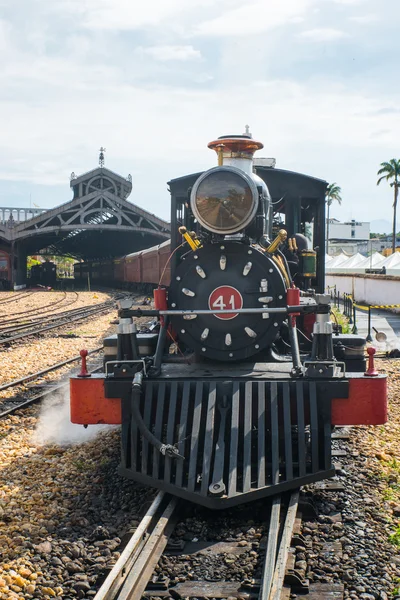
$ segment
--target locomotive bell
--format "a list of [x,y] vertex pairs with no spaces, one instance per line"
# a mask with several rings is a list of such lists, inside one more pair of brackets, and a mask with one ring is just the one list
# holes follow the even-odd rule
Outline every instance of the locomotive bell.
[[194,216],[202,227],[210,232],[222,235],[230,235],[242,231],[252,223],[259,209],[260,200],[262,200],[264,213],[268,211],[269,197],[268,190],[263,180],[253,173],[253,155],[256,150],[263,148],[263,144],[252,139],[250,135],[245,134],[240,136],[223,136],[209,143],[208,147],[215,150],[218,155],[218,166],[203,173],[194,184],[191,194],[191,206]]

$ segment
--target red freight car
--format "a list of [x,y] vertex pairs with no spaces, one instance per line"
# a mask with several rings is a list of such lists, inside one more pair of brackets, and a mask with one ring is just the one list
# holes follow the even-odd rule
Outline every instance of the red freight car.
[[142,272],[141,267],[141,262],[140,258],[141,252],[138,252],[127,255],[124,259],[125,270],[124,273],[124,281],[129,284],[129,288],[133,284],[139,284],[142,280],[141,276]]
[[142,283],[148,283],[157,284],[159,280],[160,273],[159,268],[159,261],[158,246],[157,246],[144,250],[141,255],[142,275]]
[[170,240],[158,245],[159,261],[159,280],[155,283],[159,283],[164,286],[169,286],[170,282],[171,274],[170,255],[171,249],[171,245]]
[[116,259],[113,261],[114,265],[114,279],[116,283],[123,283],[125,280],[125,257],[120,258]]

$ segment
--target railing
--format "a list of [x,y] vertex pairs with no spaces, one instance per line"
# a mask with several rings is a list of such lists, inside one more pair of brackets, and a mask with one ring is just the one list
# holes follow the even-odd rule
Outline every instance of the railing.
[[343,293],[342,298],[339,290],[337,290],[336,283],[335,285],[327,287],[327,290],[330,294],[332,303],[335,308],[339,309],[342,305],[344,317],[345,315],[348,319],[349,325],[353,326],[351,330],[352,334],[357,334],[358,330],[356,322],[356,306],[353,298],[351,294]]
[[24,222],[47,211],[49,209],[35,208],[6,207],[0,207],[0,224],[6,225],[10,223],[16,224],[17,223]]

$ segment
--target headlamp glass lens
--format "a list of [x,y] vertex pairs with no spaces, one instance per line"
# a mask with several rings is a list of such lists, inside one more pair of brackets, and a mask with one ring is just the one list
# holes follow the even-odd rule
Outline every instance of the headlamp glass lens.
[[254,201],[253,193],[249,185],[243,177],[236,173],[221,170],[211,173],[200,183],[195,196],[195,202],[200,221],[202,221],[205,227],[222,232],[234,230],[239,231],[242,225],[248,218],[253,209],[255,200]]

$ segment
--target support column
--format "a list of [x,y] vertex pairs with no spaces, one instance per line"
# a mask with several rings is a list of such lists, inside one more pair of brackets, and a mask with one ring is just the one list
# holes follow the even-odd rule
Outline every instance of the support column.
[[26,250],[21,243],[13,242],[12,257],[13,269],[12,267],[13,280],[12,284],[17,286],[22,285],[26,285],[27,281],[27,254]]

